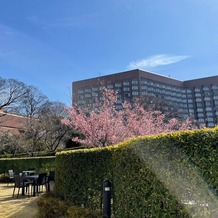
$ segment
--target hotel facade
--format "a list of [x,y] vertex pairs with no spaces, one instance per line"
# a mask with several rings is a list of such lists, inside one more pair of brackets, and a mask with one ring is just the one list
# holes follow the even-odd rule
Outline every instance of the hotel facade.
[[96,99],[102,100],[102,91],[104,88],[116,90],[117,92],[117,98],[116,109],[122,109],[122,104],[124,101],[133,102],[138,98],[145,98],[149,96],[166,100],[172,107],[176,107],[181,114],[185,117],[191,117],[195,119],[200,123],[204,124],[208,127],[213,127],[218,124],[218,76],[208,77],[185,81],[181,81],[153,73],[138,69],[128,71],[94,78],[78,81],[72,83],[73,97],[73,104],[76,103],[80,108],[84,108],[88,106],[94,108]]

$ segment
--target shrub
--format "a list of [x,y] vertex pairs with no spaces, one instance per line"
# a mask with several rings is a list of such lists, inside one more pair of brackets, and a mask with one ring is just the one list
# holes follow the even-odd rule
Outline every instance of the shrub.
[[0,182],[7,183],[10,181],[9,176],[4,174],[0,174]]
[[55,157],[47,156],[43,157],[38,157],[20,158],[6,158],[0,159],[0,173],[8,173],[8,170],[13,169],[16,174],[28,169],[29,168],[35,168],[35,169],[37,173],[42,172],[49,172],[50,170],[54,170],[55,166]]
[[55,194],[51,193],[47,193],[41,196],[40,197],[37,203],[39,207],[39,217],[42,218],[58,218],[67,214],[67,208],[69,207],[67,203],[59,198],[56,197]]
[[102,218],[102,215],[100,211],[93,210],[88,208],[84,208],[76,206],[72,206],[70,207],[69,207],[67,211],[69,218]]
[[57,218],[61,217],[78,218],[101,218],[102,216],[100,211],[89,209],[91,208],[84,208],[77,206],[73,206],[68,203],[62,199],[58,198],[54,192],[49,192],[51,193],[46,193],[40,197],[37,203],[39,208],[39,214],[38,214],[40,218]]

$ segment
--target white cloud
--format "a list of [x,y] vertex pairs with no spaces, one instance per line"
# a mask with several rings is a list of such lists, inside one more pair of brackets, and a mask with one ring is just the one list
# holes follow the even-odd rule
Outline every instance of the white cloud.
[[152,68],[163,65],[167,65],[171,64],[176,63],[185,59],[189,57],[190,56],[182,55],[178,56],[174,55],[160,54],[161,55],[156,55],[148,57],[144,59],[132,62],[128,65],[128,68]]

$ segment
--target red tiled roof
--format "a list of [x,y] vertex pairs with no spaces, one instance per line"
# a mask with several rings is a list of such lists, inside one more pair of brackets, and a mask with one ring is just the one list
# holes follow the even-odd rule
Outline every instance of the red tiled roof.
[[24,117],[12,114],[5,113],[1,111],[0,112],[0,131],[8,131],[13,134],[19,134],[19,130],[17,129],[21,128],[25,124],[26,118]]

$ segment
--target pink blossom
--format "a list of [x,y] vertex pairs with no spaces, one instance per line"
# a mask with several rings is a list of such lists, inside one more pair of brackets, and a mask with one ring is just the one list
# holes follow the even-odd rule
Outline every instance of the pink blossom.
[[166,123],[164,114],[158,111],[145,111],[144,108],[137,103],[134,106],[128,103],[127,102],[123,103],[123,110],[115,110],[115,104],[117,100],[116,94],[113,90],[109,90],[105,89],[103,92],[103,102],[97,101],[98,107],[93,111],[88,111],[80,109],[75,105],[69,109],[70,119],[65,119],[63,122],[74,130],[82,134],[86,139],[73,138],[74,141],[80,142],[87,145],[91,147],[103,147],[121,142],[132,137],[137,136],[152,135],[180,130],[189,129],[191,128],[191,122],[188,118],[185,122],[180,123],[178,119],[174,118],[170,120]]

